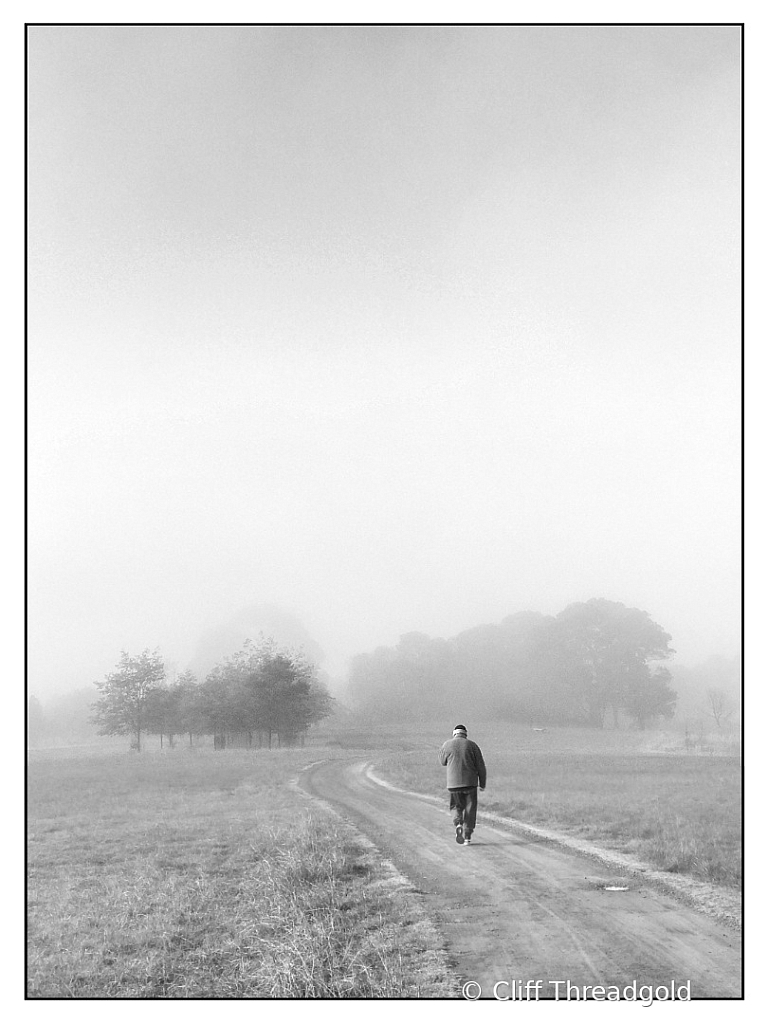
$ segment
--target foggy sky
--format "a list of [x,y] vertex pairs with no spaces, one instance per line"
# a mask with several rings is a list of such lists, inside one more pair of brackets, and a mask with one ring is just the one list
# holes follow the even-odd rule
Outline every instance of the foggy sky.
[[349,657],[417,629],[439,637],[528,608],[554,615],[570,602],[602,597],[644,609],[669,632],[682,663],[738,650],[740,597],[740,241],[739,29],[732,27],[451,27],[261,28],[32,27],[29,39],[29,686],[42,696],[101,678],[126,650],[156,647],[184,668],[203,636],[255,604],[277,607],[296,617],[325,653],[325,669],[342,675]]

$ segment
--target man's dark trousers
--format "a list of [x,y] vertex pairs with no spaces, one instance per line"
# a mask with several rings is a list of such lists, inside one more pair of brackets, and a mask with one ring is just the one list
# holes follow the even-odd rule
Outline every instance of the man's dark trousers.
[[462,825],[464,839],[470,838],[475,828],[477,811],[477,787],[465,787],[467,788],[453,789],[449,790],[450,796],[449,808],[454,812],[453,821],[455,826]]

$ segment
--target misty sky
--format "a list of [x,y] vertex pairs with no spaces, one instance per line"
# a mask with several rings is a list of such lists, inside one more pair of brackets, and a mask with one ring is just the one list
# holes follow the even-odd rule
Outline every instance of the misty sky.
[[32,27],[29,37],[29,683],[42,696],[100,679],[128,651],[157,647],[184,668],[202,635],[254,604],[271,604],[298,617],[326,654],[325,668],[340,676],[349,657],[417,630],[442,636],[525,609],[556,613],[569,603],[600,596],[644,609],[669,632],[681,663],[738,650],[740,601],[740,41],[737,27],[265,27]]

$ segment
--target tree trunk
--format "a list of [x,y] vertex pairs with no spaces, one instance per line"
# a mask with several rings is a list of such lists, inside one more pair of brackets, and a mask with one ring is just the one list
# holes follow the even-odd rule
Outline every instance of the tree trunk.
[[596,728],[603,729],[604,725],[605,709],[600,707],[593,707],[589,713],[589,723],[591,727]]
[[268,749],[270,749],[271,751],[272,745],[272,731],[273,730],[269,729],[267,730],[268,736]]
[[191,731],[190,730],[189,735],[190,747],[194,746],[193,745],[193,736]]
[[161,749],[163,749],[163,735],[162,730],[160,734],[161,745]]

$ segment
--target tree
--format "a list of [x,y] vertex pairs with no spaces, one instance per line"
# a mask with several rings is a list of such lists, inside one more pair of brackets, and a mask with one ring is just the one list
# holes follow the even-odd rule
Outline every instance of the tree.
[[[709,717],[720,729],[731,723],[740,710],[741,691],[741,668],[739,656],[731,658],[717,655],[695,665],[675,665],[673,671],[673,684],[678,694],[676,715],[694,723]],[[715,691],[715,715],[709,691]],[[726,713],[725,718],[720,715],[721,707]]]
[[28,714],[27,718],[28,742],[29,746],[35,746],[42,740],[46,727],[46,717],[41,703],[35,695],[30,695],[28,702]]
[[220,749],[226,746],[227,734],[238,733],[247,734],[249,745],[253,732],[263,729],[263,700],[259,675],[265,661],[271,657],[276,648],[272,639],[261,637],[257,643],[248,639],[240,650],[223,660],[211,670],[200,688],[196,705],[197,717],[204,733],[213,733],[215,746]]
[[677,696],[668,684],[671,678],[669,670],[663,667],[658,667],[651,672],[644,666],[636,671],[625,692],[623,706],[641,730],[650,722],[660,717],[671,718],[674,713]]
[[330,715],[333,702],[325,689],[316,679],[314,667],[298,654],[278,649],[272,641],[262,641],[261,645],[247,644],[239,656],[242,669],[239,681],[239,705],[242,709],[241,716],[252,731],[265,732],[271,749],[273,735],[277,735],[278,745],[290,745],[312,725]]
[[404,634],[395,648],[382,648],[352,658],[349,687],[350,699],[363,711],[395,720],[465,706],[473,715],[602,727],[610,710],[617,725],[620,710],[632,714],[638,722],[668,713],[676,698],[664,675],[656,671],[656,663],[671,656],[670,636],[643,611],[600,599],[569,605],[556,618],[529,611],[506,617],[501,623],[473,627],[448,640],[431,639],[420,633]]
[[734,703],[729,695],[723,689],[716,687],[709,687],[706,694],[709,708],[709,712],[715,723],[718,730],[722,729],[727,724],[734,712]]
[[141,750],[141,734],[147,728],[150,695],[159,688],[165,677],[165,669],[158,651],[145,650],[140,655],[132,656],[123,651],[116,671],[106,676],[104,681],[95,683],[101,694],[95,703],[93,720],[101,734],[112,735],[124,735],[135,734],[137,750]]
[[52,739],[60,739],[69,743],[90,741],[98,734],[92,719],[94,696],[92,686],[88,685],[53,697],[46,704],[46,733]]
[[324,657],[322,649],[311,636],[301,621],[292,614],[273,605],[263,604],[252,604],[242,608],[226,621],[204,633],[201,637],[190,667],[200,678],[205,678],[210,671],[230,657],[230,652],[239,651],[248,640],[254,637],[269,638],[282,649],[301,649],[313,663],[321,663]]
[[168,736],[170,747],[174,746],[174,736],[184,731],[182,704],[184,693],[183,689],[176,684],[169,685],[161,685],[148,692],[146,712],[146,731],[160,736],[162,749],[164,735]]
[[620,709],[644,708],[643,715],[646,719],[651,712],[647,702],[654,693],[660,701],[658,713],[663,714],[667,703],[667,695],[659,679],[652,683],[649,663],[667,659],[674,653],[669,646],[671,637],[643,611],[602,599],[593,599],[585,603],[573,603],[556,617],[562,629],[561,642],[563,650],[581,696],[583,714],[587,724],[602,727],[606,712],[612,709],[615,719]]
[[270,748],[273,733],[277,734],[279,745],[292,745],[298,736],[303,736],[311,725],[329,716],[333,705],[333,700],[322,685],[315,679],[313,667],[297,656],[276,652],[265,659],[256,675],[249,680],[253,688],[255,718],[258,728],[267,732]]
[[333,701],[316,677],[314,668],[299,654],[279,649],[272,639],[262,637],[259,642],[247,641],[242,649],[215,667],[192,695],[188,715],[200,732],[213,733],[215,747],[226,747],[228,735],[236,734],[245,735],[250,746],[254,732],[258,734],[260,746],[264,734],[271,749],[273,736],[277,737],[279,745],[291,744],[313,724],[328,716],[331,712]]
[[247,726],[238,719],[238,707],[236,706],[233,681],[215,669],[208,676],[204,682],[198,686],[187,712],[190,724],[189,731],[199,734],[214,735],[214,745],[217,749],[224,746],[227,733],[236,730],[240,727],[247,730]]
[[193,734],[198,731],[198,717],[196,712],[197,700],[200,688],[194,673],[187,669],[177,677],[175,685],[180,692],[179,721],[180,732],[188,733],[190,747],[193,742]]
[[361,653],[351,658],[348,688],[351,702],[372,715],[379,716],[387,716],[396,720],[401,716],[406,716],[408,712],[407,706],[398,696],[394,683],[396,672],[396,655],[394,649],[382,646],[369,653]]

